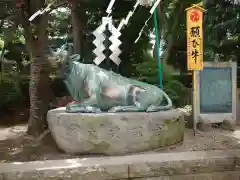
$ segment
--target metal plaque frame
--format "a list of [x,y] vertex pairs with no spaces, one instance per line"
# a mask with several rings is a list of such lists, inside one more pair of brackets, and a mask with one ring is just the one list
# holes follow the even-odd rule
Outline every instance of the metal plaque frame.
[[200,73],[202,72],[198,71],[196,73],[197,93],[197,106],[196,110],[197,110],[196,114],[197,120],[196,124],[197,123],[201,120],[206,122],[207,123],[220,123],[224,121],[225,120],[229,121],[233,124],[236,124],[237,108],[237,63],[235,62],[204,62],[204,68],[208,67],[211,68],[217,68],[215,69],[222,68],[231,68],[231,73],[232,79],[231,77],[232,83],[232,112],[228,113],[214,113],[216,112],[210,113],[202,113],[200,110],[200,100],[201,100],[200,96],[201,92],[200,94],[201,89],[200,88],[201,79]]

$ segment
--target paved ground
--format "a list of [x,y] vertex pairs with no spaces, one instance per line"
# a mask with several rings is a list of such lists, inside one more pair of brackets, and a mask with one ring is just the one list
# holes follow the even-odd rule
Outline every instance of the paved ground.
[[[26,161],[43,160],[47,160],[63,159],[77,157],[71,155],[65,154],[60,151],[55,147],[53,142],[47,140],[41,141],[36,141],[29,137],[25,135],[26,128],[25,124],[20,126],[15,126],[8,128],[0,128],[0,162]],[[214,128],[212,132],[198,132],[194,138],[192,130],[187,129],[185,133],[185,141],[180,145],[170,147],[164,150],[155,150],[158,152],[171,152],[192,151],[211,150],[234,149],[240,148],[240,127],[238,127],[236,131],[230,132]]]

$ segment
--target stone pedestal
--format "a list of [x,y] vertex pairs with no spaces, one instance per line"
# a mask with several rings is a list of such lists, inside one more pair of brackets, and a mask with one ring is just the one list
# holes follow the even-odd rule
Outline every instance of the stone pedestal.
[[148,151],[182,142],[184,138],[184,133],[185,123],[183,113],[177,110],[172,110],[160,112],[148,113],[139,112],[129,113],[102,113],[96,114],[70,113],[66,113],[64,108],[58,108],[48,112],[48,120],[49,128],[59,148],[68,153],[79,154],[93,154],[116,155],[122,155],[130,153],[134,153]]

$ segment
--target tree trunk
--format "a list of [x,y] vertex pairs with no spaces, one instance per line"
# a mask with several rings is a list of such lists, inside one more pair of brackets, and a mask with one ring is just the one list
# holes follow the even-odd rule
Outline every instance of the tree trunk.
[[[50,85],[48,75],[47,68],[46,70],[47,63],[45,55],[43,51],[41,50],[43,49],[42,44],[41,45],[38,41],[34,44],[40,44],[38,45],[33,46],[33,52],[31,58],[31,69],[29,89],[30,99],[30,113],[28,127],[28,134],[32,135],[35,137],[37,137],[41,135],[47,127],[46,116],[49,109],[49,105],[53,95]],[[42,51],[37,51],[40,50]]]
[[79,12],[80,9],[79,2],[76,1],[76,0],[72,0],[74,1],[71,1],[71,18],[72,30],[73,38],[74,50],[74,54],[80,54],[81,52],[81,42],[83,37],[82,34],[82,27],[81,16],[81,12]]
[[48,109],[50,101],[53,97],[53,93],[51,89],[48,76],[47,65],[47,57],[45,56],[45,52],[47,45],[47,27],[48,19],[47,15],[42,15],[36,18],[37,19],[32,22],[32,26],[28,21],[28,15],[33,13],[37,10],[42,8],[44,5],[44,1],[39,0],[39,1],[35,0],[34,4],[29,5],[30,12],[25,12],[23,7],[21,11],[22,24],[25,32],[25,34],[27,49],[30,55],[31,64],[30,79],[29,87],[30,103],[30,113],[27,133],[35,137],[39,137],[43,133],[46,128],[46,116]]
[[[176,32],[175,34],[177,28],[179,24],[180,16],[178,18],[177,16],[174,20],[173,24],[171,28],[171,32],[168,34],[166,40],[167,38],[167,45],[166,49],[162,55],[162,59],[163,63],[166,63],[167,65],[167,61],[170,55],[170,53],[173,47],[174,43],[174,39],[175,37],[173,36],[176,36]],[[183,12],[180,10],[183,10],[183,6],[182,6],[180,7],[179,8],[179,12]]]
[[[165,49],[161,56],[161,63],[163,64],[167,64],[168,59],[170,55],[171,49],[173,48],[174,42],[174,37],[176,34],[175,32],[179,24],[179,18],[181,17],[176,17],[174,20],[173,25],[171,27],[171,32],[169,33],[168,34],[166,38],[165,39],[167,40],[167,44]],[[162,19],[160,16],[159,18],[161,11],[160,7],[158,7],[158,11],[159,23],[160,24],[162,23],[160,22]],[[173,70],[175,70],[175,68],[170,65],[167,66]],[[179,12],[182,12],[183,6],[182,6],[180,7],[179,8]],[[156,50],[156,46],[155,44],[154,51],[155,52]],[[161,32],[159,29],[159,34],[161,34]],[[159,38],[160,40],[160,35]],[[162,11],[164,11],[163,9]]]

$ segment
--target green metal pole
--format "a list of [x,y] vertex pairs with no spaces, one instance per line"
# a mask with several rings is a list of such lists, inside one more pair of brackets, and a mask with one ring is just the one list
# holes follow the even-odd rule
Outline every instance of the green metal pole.
[[159,49],[160,51],[160,45],[158,33],[158,26],[157,13],[157,9],[155,9],[154,12],[154,26],[155,30],[156,44],[156,54],[158,66],[158,72],[159,80],[159,84],[160,88],[163,88],[163,75],[162,70],[161,59]]

